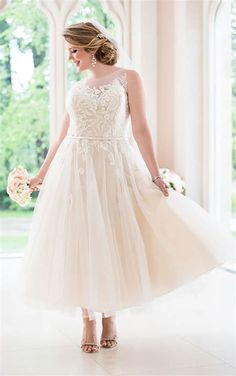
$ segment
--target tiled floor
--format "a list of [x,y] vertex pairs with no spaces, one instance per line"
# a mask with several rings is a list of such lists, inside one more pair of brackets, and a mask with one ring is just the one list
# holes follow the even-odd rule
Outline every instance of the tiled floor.
[[[141,310],[131,311],[127,310],[117,313],[117,324],[119,340],[118,347],[111,349],[100,349],[99,353],[87,354],[80,351],[80,344],[82,329],[82,322],[80,314],[74,317],[60,313],[50,312],[38,312],[20,302],[15,292],[16,276],[20,266],[22,259],[18,257],[1,259],[1,268],[2,348],[1,353],[2,375],[32,375],[37,376],[48,375],[81,375],[85,376],[100,375],[142,375],[169,376],[174,375],[187,376],[227,376],[236,375],[236,275],[219,268],[215,269],[194,281],[170,293],[158,298],[147,308]],[[97,313],[98,325],[98,339],[101,331],[100,315]]]

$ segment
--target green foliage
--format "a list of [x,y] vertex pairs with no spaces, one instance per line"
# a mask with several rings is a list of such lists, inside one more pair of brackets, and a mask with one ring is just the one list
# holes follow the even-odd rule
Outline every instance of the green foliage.
[[236,214],[236,191],[233,191],[232,194],[232,213],[235,214]]
[[32,218],[33,210],[27,210],[27,211],[22,208],[23,210],[14,211],[10,210],[1,210],[0,213],[0,219],[9,218],[15,219],[17,220],[19,218]]
[[27,235],[7,235],[3,236],[0,236],[0,252],[13,252],[22,251],[25,247],[27,245],[27,241],[28,239]]
[[[45,17],[37,8],[34,0],[14,0],[6,10],[0,14],[0,39],[2,47],[2,57],[0,65],[0,84],[2,88],[0,102],[0,131],[3,136],[0,141],[0,160],[2,168],[0,174],[0,187],[1,209],[8,208],[18,210],[22,210],[17,204],[11,201],[6,191],[7,181],[7,177],[10,171],[17,165],[21,165],[25,167],[31,175],[35,174],[46,156],[49,145],[49,111],[48,104],[49,100],[48,73],[48,51],[47,47],[48,39],[48,26]],[[26,88],[21,91],[14,90],[11,67],[11,47],[13,43],[21,53],[32,52],[34,70],[33,75]],[[34,204],[35,198],[36,191],[32,196],[32,205]]]

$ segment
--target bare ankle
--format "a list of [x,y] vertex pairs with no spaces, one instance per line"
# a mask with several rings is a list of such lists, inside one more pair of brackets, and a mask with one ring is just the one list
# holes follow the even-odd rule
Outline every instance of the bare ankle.
[[83,317],[83,320],[84,324],[89,325],[91,326],[96,325],[96,320],[95,319],[91,320],[90,321],[88,317]]
[[102,315],[102,319],[104,320],[108,319],[107,320],[111,319],[109,320],[114,319],[116,318],[116,315],[109,316],[105,317]]
[[102,324],[104,325],[108,324],[106,325],[111,325],[115,324],[116,318],[114,317],[105,317],[107,318],[102,318]]

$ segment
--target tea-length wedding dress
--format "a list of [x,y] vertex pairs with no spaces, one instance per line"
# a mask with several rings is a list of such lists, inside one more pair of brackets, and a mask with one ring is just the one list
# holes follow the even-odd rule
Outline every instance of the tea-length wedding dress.
[[167,198],[151,180],[151,176],[138,150],[131,141],[132,135],[130,128],[126,70],[122,69],[109,77],[98,87],[85,84],[83,80],[74,84],[67,95],[67,107],[70,117],[70,125],[66,136],[61,143],[45,177],[36,202],[21,272],[25,302],[39,307],[63,310],[83,307],[88,309],[90,318],[94,317],[94,311],[104,312],[105,316],[128,307],[138,306],[172,290],[232,258],[234,245],[233,239],[226,229],[199,205],[187,197],[170,188]]

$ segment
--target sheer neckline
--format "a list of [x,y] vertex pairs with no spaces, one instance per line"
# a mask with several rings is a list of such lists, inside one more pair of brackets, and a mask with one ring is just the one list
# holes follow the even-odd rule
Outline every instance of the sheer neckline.
[[107,87],[105,86],[110,86],[113,82],[121,77],[126,74],[126,73],[125,69],[118,69],[118,70],[114,72],[99,79],[98,82],[105,81],[104,83],[99,84],[95,83],[93,84],[87,83],[87,80],[85,79],[79,82],[83,87],[93,89],[99,89],[97,90]]

